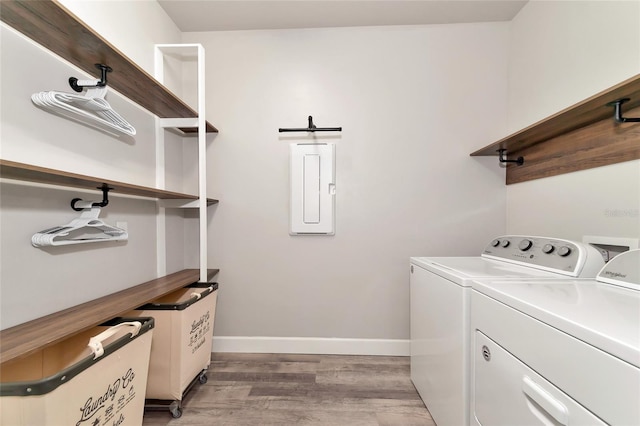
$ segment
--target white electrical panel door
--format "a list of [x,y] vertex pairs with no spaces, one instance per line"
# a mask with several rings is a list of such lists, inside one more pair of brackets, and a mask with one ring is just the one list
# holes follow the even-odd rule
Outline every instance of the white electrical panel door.
[[335,144],[290,144],[290,235],[310,234],[333,235],[335,231],[334,223],[335,209]]

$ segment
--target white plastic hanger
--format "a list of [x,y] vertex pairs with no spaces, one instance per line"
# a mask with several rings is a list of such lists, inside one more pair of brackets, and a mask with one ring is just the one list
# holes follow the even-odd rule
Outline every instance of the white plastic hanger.
[[123,241],[128,239],[128,233],[123,229],[109,225],[98,219],[101,209],[100,207],[93,207],[89,201],[87,207],[79,205],[84,208],[80,217],[74,219],[66,225],[53,227],[39,232],[33,235],[31,240],[34,247],[56,246],[96,242],[117,241]]
[[31,98],[33,103],[37,106],[49,111],[98,128],[111,132],[121,133],[132,136],[136,134],[136,129],[111,108],[110,104],[104,99],[107,91],[106,86],[100,87],[86,87],[83,94],[79,94],[53,91],[41,92],[33,94]]

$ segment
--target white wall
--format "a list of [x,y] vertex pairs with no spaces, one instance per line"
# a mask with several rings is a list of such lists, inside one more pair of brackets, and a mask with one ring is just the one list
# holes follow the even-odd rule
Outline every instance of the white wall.
[[[156,278],[156,204],[154,200],[129,198],[111,194],[109,205],[101,212],[101,218],[111,225],[120,220],[128,224],[129,240],[125,243],[86,244],[39,249],[31,246],[30,241],[33,234],[44,229],[67,223],[80,214],[71,210],[69,203],[72,198],[99,200],[103,196],[96,191],[85,191],[59,187],[34,185],[18,181],[3,180],[0,185],[0,328],[6,328]],[[69,77],[88,78],[84,73],[2,24],[0,39],[1,50],[0,158],[146,186],[155,186],[155,143],[154,116],[110,89],[105,99],[137,129],[137,136],[118,138],[49,113],[33,106],[30,98],[33,93],[49,90],[70,91],[67,81]],[[144,68],[152,64],[154,42],[180,42],[179,32],[151,13],[152,8],[164,13],[156,2],[108,2],[112,13],[106,13],[101,2],[65,2],[83,19],[94,24],[99,23],[112,32],[104,36],[120,49],[143,63]],[[184,236],[175,231],[167,240],[182,248]],[[181,249],[179,258],[171,260],[170,268],[182,269],[184,262]],[[177,215],[171,212],[168,221],[179,232]],[[108,37],[117,35],[117,41]]]
[[[509,133],[529,125],[639,73],[640,69],[640,1],[530,1],[512,21],[510,31],[509,64]],[[640,232],[640,160],[507,186],[507,232],[556,236],[580,240],[583,235],[593,235],[637,238]]]
[[[210,264],[221,268],[219,297],[215,335],[376,339],[409,339],[408,261],[410,256],[477,254],[490,238],[504,231],[504,176],[493,158],[471,158],[468,153],[495,140],[505,131],[507,66],[507,23],[485,24],[198,33],[184,33],[184,42],[202,42],[207,52],[207,111],[221,131],[209,149],[209,183],[212,193],[221,200],[211,220]],[[316,134],[318,140],[337,144],[337,207],[335,236],[288,236],[288,149],[291,142],[312,141],[306,134],[278,134],[278,127],[305,127],[310,114],[318,126],[343,126],[343,133]]]
[[158,3],[152,0],[59,0],[60,3],[90,27],[136,63],[136,64],[153,76],[154,58],[153,45],[164,43],[179,43],[181,38],[181,32]]
[[[636,161],[503,187],[503,171],[495,166],[495,158],[469,158],[470,152],[638,73],[640,66],[640,10],[637,2],[530,2],[511,23],[182,34],[184,42],[202,42],[207,50],[207,118],[222,130],[209,149],[210,196],[222,199],[220,205],[209,209],[211,266],[221,268],[216,336],[326,337],[408,339],[408,257],[416,255],[475,255],[490,237],[506,231],[579,238],[584,234],[630,236],[640,235],[640,163]],[[155,202],[114,196],[104,215],[108,222],[128,221],[131,241],[123,245],[37,250],[28,244],[32,233],[70,219],[75,214],[66,206],[71,198],[88,194],[68,189],[42,187],[7,181],[1,183],[0,327],[4,328],[141,282],[155,276]],[[77,71],[2,28],[1,158],[154,186],[153,117],[113,91],[107,98],[138,129],[135,140],[116,139],[38,110],[30,104],[29,94],[42,90],[67,90],[66,78]],[[309,140],[304,134],[277,134],[277,127],[304,126],[310,114],[319,126],[344,126],[341,134],[317,134],[319,139],[337,144],[337,234],[332,237],[292,237],[288,235],[288,143]],[[153,43],[180,42],[181,35],[156,2],[62,0],[63,4],[151,73]],[[169,270],[193,265],[192,226],[182,229],[182,213],[168,215]],[[181,190],[182,150],[172,144],[169,156],[177,161],[168,165],[171,189]],[[42,79],[42,63],[50,69],[49,77]]]

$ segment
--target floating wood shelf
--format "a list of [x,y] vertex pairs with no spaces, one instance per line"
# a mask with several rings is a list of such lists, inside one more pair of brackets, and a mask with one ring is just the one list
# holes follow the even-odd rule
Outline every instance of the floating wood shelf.
[[[16,162],[0,159],[0,177],[10,179],[86,189],[96,190],[104,184],[112,188],[112,193],[116,193],[166,200],[198,200],[197,196],[141,186],[83,175]],[[217,204],[218,200],[207,198],[207,205]]]
[[576,104],[485,147],[473,152],[471,156],[498,156],[497,149],[506,149],[508,153],[514,154],[528,147],[600,121],[606,119],[613,120],[613,108],[606,104],[622,98],[630,98],[631,100],[624,104],[624,109],[629,110],[640,106],[640,75],[636,76]]
[[[187,269],[87,302],[77,306],[0,331],[0,364],[8,361],[28,355],[38,350],[56,343],[67,337],[98,325],[106,321],[124,314],[169,293],[199,280],[199,269]],[[208,269],[208,282],[220,271],[218,269]]]
[[524,156],[524,166],[508,165],[506,175],[506,183],[510,184],[638,159],[640,158],[640,125],[636,123],[618,123],[614,121],[614,108],[608,104],[619,99],[630,98],[623,106],[626,115],[635,116],[640,115],[640,74],[625,81],[485,147],[473,152],[470,156],[498,156],[498,149],[506,149],[508,157]]
[[[160,118],[186,118],[197,117],[197,113],[165,87],[61,5],[52,0],[32,1],[2,0],[0,4],[0,19],[8,25],[93,76],[96,74],[95,64],[99,63],[109,65],[113,70],[108,76],[108,86],[119,92]],[[216,133],[219,131],[207,121],[206,126],[207,133]],[[179,129],[187,134],[197,132],[197,128],[184,128]]]

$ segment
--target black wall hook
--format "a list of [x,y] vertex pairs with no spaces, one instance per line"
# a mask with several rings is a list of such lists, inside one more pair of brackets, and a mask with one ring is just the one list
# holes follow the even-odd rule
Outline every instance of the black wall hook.
[[633,118],[623,117],[621,107],[623,103],[630,101],[630,98],[624,98],[608,103],[607,102],[607,106],[614,106],[614,120],[619,123],[630,122],[640,122],[640,118]]
[[[102,202],[91,203],[91,207],[103,207],[107,206],[109,202],[108,197],[108,192],[113,189],[106,184],[101,186],[96,188],[103,192],[103,198]],[[76,203],[83,201],[83,200],[79,198],[75,198],[71,200],[71,208],[75,211],[81,211],[89,207],[76,207]]]
[[524,157],[520,156],[515,160],[509,160],[505,158],[504,159],[504,154],[506,150],[507,149],[500,149],[496,151],[499,153],[499,162],[502,163],[515,163],[519,166],[523,165],[524,163]]
[[83,84],[78,84],[78,79],[74,77],[69,77],[69,83],[72,89],[77,92],[82,92],[84,87],[103,87],[107,85],[107,73],[112,72],[112,68],[106,65],[102,64],[95,64],[96,68],[101,69],[101,77],[99,81],[97,81],[93,84],[84,84],[86,81],[82,81]]
[[280,128],[278,132],[303,132],[303,131],[307,132],[330,131],[338,131],[338,132],[342,131],[342,127],[336,127],[318,128],[313,122],[312,116],[308,116],[308,128]]

